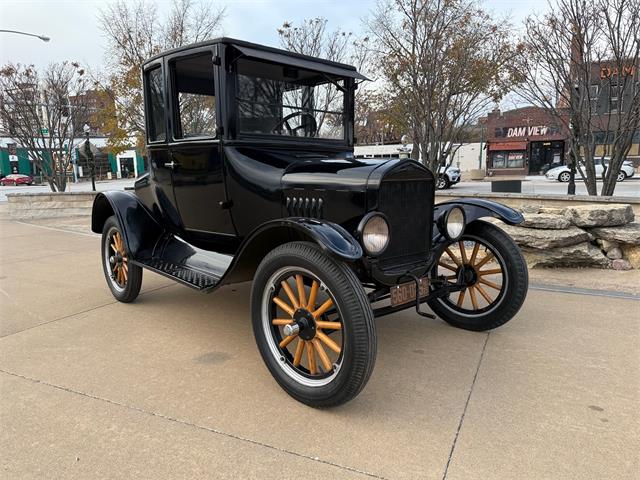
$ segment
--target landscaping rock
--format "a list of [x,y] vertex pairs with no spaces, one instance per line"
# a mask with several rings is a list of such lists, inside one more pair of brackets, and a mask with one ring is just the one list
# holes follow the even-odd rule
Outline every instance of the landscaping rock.
[[531,268],[540,267],[588,267],[607,268],[611,266],[611,261],[604,256],[599,249],[585,242],[578,245],[556,248],[551,248],[543,250],[523,248],[523,253],[528,266]]
[[598,238],[606,241],[634,245],[640,245],[640,223],[628,223],[627,225],[616,227],[608,227],[594,228],[589,230],[592,234]]
[[[506,233],[512,237],[517,244],[523,247],[538,249],[546,249],[575,245],[589,241],[589,234],[583,230],[576,227],[570,227],[563,230],[547,230],[527,228],[505,225],[499,225]],[[601,256],[603,255],[596,249]]]
[[606,253],[607,258],[608,258],[612,260],[622,259],[623,258],[623,254],[622,250],[618,247],[616,247],[609,249]]
[[616,226],[628,224],[634,220],[634,214],[631,205],[619,204],[611,204],[606,206],[590,205],[583,205],[567,207],[565,214],[573,224],[579,227],[593,227]]
[[539,213],[541,207],[537,205],[524,205],[518,209],[523,213],[535,214]]
[[621,249],[622,249],[624,257],[635,269],[640,269],[640,246],[626,245],[622,245]]
[[520,227],[542,229],[547,229],[560,230],[568,228],[571,225],[568,219],[560,215],[537,213],[539,214],[529,213],[524,213],[524,222],[519,225]]
[[624,259],[617,259],[612,261],[612,268],[616,270],[630,270],[633,268],[629,261],[628,261]]
[[560,215],[564,215],[566,208],[554,207],[544,207],[540,208],[538,213],[545,214]]

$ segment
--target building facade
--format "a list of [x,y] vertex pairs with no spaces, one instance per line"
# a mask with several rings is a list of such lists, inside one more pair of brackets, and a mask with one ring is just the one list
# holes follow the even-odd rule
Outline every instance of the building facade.
[[497,109],[489,113],[487,117],[482,120],[486,128],[487,138],[487,172],[488,176],[507,175],[537,175],[553,164],[563,164],[565,160],[567,135],[566,122],[547,113],[544,109],[532,106],[502,112]]

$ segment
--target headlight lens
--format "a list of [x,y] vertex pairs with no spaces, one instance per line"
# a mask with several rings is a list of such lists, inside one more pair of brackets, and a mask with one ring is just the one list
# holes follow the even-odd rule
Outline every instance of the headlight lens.
[[389,241],[389,227],[387,221],[380,215],[372,215],[366,222],[362,230],[362,242],[367,253],[374,255],[381,253],[386,247]]
[[465,226],[465,218],[464,211],[458,207],[453,207],[449,212],[445,220],[445,225],[447,236],[450,240],[455,240],[459,238],[462,234],[464,230]]

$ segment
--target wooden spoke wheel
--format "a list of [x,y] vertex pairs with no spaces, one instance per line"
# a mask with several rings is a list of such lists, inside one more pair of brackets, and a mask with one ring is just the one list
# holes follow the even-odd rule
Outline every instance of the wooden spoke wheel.
[[463,289],[442,297],[429,299],[428,304],[437,315],[452,325],[469,330],[485,330],[497,327],[509,321],[518,311],[524,302],[528,288],[528,273],[526,264],[518,247],[506,233],[496,226],[482,221],[476,221],[467,226],[460,240],[452,243],[445,248],[432,272],[432,278],[445,279],[445,284],[463,284]]
[[281,362],[286,363],[288,368],[284,371],[291,373],[296,380],[309,385],[326,383],[336,374],[342,360],[344,331],[342,321],[338,313],[334,299],[323,283],[309,271],[292,268],[287,268],[279,272],[270,287],[271,293],[271,303],[269,311],[269,317],[265,317],[265,321],[270,320],[269,328],[273,344]]
[[128,263],[128,259],[121,233],[117,229],[113,229],[109,235],[109,246],[110,250],[109,261],[109,265],[111,272],[111,277],[115,283],[115,287],[123,289],[125,288],[128,280],[128,272],[129,268]]
[[450,295],[447,299],[452,308],[462,311],[481,312],[489,309],[498,302],[504,291],[505,281],[505,271],[503,267],[504,262],[498,252],[495,251],[481,239],[465,235],[461,240],[447,247],[438,263],[438,276],[443,276],[448,283],[457,283],[460,279],[466,288]]
[[328,407],[345,403],[357,395],[366,384],[375,363],[376,347],[375,327],[371,308],[361,283],[349,267],[322,252],[316,245],[304,242],[291,242],[275,248],[263,259],[254,276],[251,301],[253,328],[256,342],[266,366],[283,389],[295,399],[314,407]]
[[102,242],[103,269],[107,283],[112,293],[116,299],[122,302],[131,302],[136,298],[140,291],[142,279],[142,268],[130,262],[130,257],[127,251],[126,245],[119,225],[115,217],[113,216],[106,220],[103,230]]

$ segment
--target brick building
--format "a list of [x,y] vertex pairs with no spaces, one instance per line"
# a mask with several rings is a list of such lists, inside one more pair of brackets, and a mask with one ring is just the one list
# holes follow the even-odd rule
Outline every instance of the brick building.
[[503,112],[497,109],[489,113],[487,117],[482,120],[487,130],[487,175],[530,175],[539,174],[544,165],[555,163],[564,163],[565,151],[565,141],[568,135],[565,122],[560,119],[550,115],[542,108],[531,106]]

